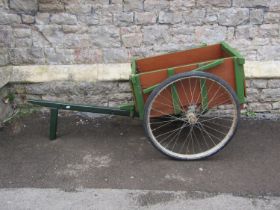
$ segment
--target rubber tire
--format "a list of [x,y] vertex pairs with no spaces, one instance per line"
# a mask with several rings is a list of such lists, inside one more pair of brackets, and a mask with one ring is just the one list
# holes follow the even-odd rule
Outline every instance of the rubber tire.
[[[237,129],[239,125],[240,117],[240,105],[239,101],[235,92],[232,88],[227,82],[211,73],[203,72],[195,72],[194,71],[190,72],[177,74],[165,80],[156,87],[149,96],[145,104],[144,109],[144,113],[143,124],[145,131],[145,132],[153,146],[163,154],[167,156],[172,159],[179,160],[195,160],[204,159],[214,155],[223,149],[232,139],[235,134]],[[176,156],[169,154],[164,151],[159,147],[157,145],[150,136],[149,130],[148,119],[149,118],[148,114],[149,107],[153,101],[154,97],[156,97],[158,92],[163,88],[167,88],[168,84],[173,82],[174,81],[179,79],[183,79],[192,76],[201,76],[206,77],[215,81],[224,87],[231,94],[236,105],[237,111],[237,122],[234,130],[232,134],[224,145],[216,151],[206,156],[202,157],[198,159],[194,159],[184,158]]]

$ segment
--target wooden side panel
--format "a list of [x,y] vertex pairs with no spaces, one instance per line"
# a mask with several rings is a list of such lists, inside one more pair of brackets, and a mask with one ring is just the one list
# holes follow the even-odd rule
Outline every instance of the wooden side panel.
[[[200,80],[186,80],[176,84],[176,88],[179,95],[180,101],[180,105],[184,107],[190,104],[190,98],[197,102],[198,104],[201,103],[201,97]],[[222,64],[214,68],[207,71],[207,72],[215,75],[224,80],[235,90],[236,90],[235,74],[233,58],[226,58]],[[211,82],[207,82],[206,84],[209,101],[208,107],[212,107],[217,105],[226,103],[230,99],[223,96],[227,95],[216,85]],[[168,78],[167,68],[165,70],[146,73],[140,75],[140,80],[142,89],[158,84]],[[164,92],[161,97],[158,98],[156,102],[156,108],[167,114],[173,113],[173,105],[172,101],[171,90],[167,88]],[[175,68],[175,74],[186,72],[196,69],[198,66],[196,64],[187,66]],[[145,102],[150,94],[144,94],[144,100]],[[164,115],[157,112],[158,113],[151,113],[157,116]]]
[[202,62],[204,62],[210,60],[214,60],[228,56],[223,51],[220,44],[215,44],[217,45],[210,45],[205,47],[192,49],[184,51],[167,54],[151,57],[137,60],[136,62],[137,68],[137,72],[140,73],[169,68],[179,66]]

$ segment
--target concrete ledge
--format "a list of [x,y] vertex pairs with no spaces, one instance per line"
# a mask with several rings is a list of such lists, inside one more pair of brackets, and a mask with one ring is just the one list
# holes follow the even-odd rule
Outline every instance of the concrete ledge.
[[250,79],[257,78],[255,79],[268,78],[280,78],[280,61],[247,61],[245,64],[245,74],[246,78]]
[[[0,88],[9,82],[14,82],[18,83],[25,82],[29,82],[33,83],[40,82],[46,82],[63,80],[76,81],[88,81],[92,82],[101,81],[109,81],[128,80],[130,73],[130,63],[118,63],[116,64],[103,64],[81,65],[40,65],[18,66],[9,66],[0,68]],[[247,61],[245,65],[245,74],[247,79],[254,78],[280,78],[280,61]]]
[[9,67],[0,67],[0,88],[6,85],[10,80],[12,71],[12,67],[8,66]]
[[20,82],[24,81],[29,82],[46,82],[59,80],[82,81],[93,81],[91,82],[100,81],[127,80],[129,78],[130,68],[130,63],[122,63],[120,64],[103,64],[81,65],[42,65],[20,66],[13,66],[11,75],[10,82]]

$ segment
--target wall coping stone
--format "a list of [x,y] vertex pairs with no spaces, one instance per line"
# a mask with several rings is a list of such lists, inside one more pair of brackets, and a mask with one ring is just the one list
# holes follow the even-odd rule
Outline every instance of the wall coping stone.
[[[117,63],[115,64],[98,64],[76,65],[37,65],[15,66],[10,66],[0,67],[0,88],[10,82],[17,83],[27,82],[32,83],[45,82],[66,80],[75,81],[86,81],[90,82],[103,81],[113,81],[128,80],[130,73],[130,63]],[[245,68],[245,75],[247,79],[267,79],[280,78],[280,61],[246,61]]]

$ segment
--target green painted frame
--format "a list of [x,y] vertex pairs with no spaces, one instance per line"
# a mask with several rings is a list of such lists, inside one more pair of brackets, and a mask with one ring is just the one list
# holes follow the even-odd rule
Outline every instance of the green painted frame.
[[[175,114],[179,114],[181,112],[180,103],[179,95],[175,85],[173,84],[171,87],[171,94],[173,106],[174,112]],[[167,68],[168,76],[171,77],[175,74],[175,72],[174,68],[169,68],[168,70]]]
[[58,118],[58,114],[59,110],[77,111],[86,112],[105,114],[117,115],[124,116],[129,116],[134,117],[135,112],[134,111],[134,104],[127,104],[117,108],[115,107],[108,107],[98,106],[88,105],[72,104],[68,103],[58,102],[39,100],[28,100],[28,102],[32,104],[50,108],[50,131],[49,136],[50,140],[52,140],[56,139],[57,135]]
[[234,61],[235,74],[236,88],[236,93],[240,103],[243,104],[246,102],[245,99],[245,74],[244,69],[245,59],[237,50],[233,48],[225,42],[221,42],[221,45],[222,49],[228,53],[233,57]]

